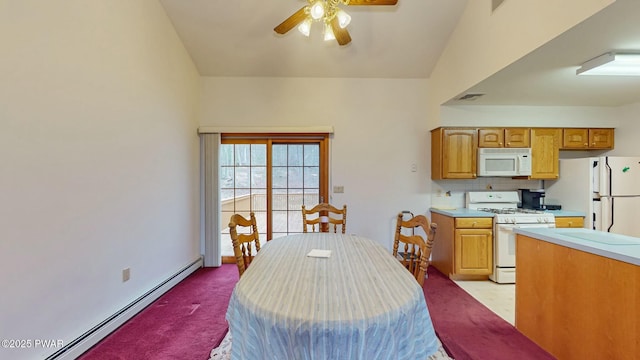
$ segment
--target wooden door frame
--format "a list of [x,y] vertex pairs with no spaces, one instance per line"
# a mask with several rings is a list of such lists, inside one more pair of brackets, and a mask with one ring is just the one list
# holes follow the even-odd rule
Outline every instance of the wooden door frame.
[[[268,241],[273,237],[272,216],[272,201],[268,200],[272,197],[272,146],[275,144],[294,144],[315,143],[319,143],[319,168],[320,172],[319,187],[319,196],[328,202],[329,196],[329,133],[221,133],[221,144],[266,144],[267,178],[267,208],[266,241]],[[222,263],[235,263],[235,256],[222,256]]]

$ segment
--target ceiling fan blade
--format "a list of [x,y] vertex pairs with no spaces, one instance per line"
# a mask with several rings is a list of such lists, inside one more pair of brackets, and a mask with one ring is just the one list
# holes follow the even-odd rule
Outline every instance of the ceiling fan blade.
[[349,5],[396,5],[398,0],[350,0],[348,4]]
[[331,23],[332,30],[337,41],[341,46],[345,45],[351,42],[351,38],[349,33],[347,29],[345,28],[341,28],[339,25],[339,21],[337,17],[334,17]]
[[275,33],[284,34],[286,33],[303,21],[308,17],[305,11],[306,6],[300,9],[288,18],[283,21],[283,22],[274,28]]

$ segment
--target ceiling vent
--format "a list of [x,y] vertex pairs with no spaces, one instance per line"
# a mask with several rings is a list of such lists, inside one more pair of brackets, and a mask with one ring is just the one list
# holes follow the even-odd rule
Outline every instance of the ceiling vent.
[[480,97],[484,96],[486,94],[476,93],[471,93],[463,95],[459,98],[458,99],[458,100],[471,101],[475,100]]

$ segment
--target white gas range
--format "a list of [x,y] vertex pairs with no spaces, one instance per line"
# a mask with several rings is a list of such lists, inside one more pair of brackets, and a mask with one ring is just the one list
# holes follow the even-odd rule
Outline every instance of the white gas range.
[[515,235],[512,229],[517,228],[545,227],[550,228],[555,227],[555,219],[553,214],[544,211],[523,209],[517,207],[520,200],[517,191],[480,191],[466,193],[466,207],[473,210],[484,211],[493,213],[493,254],[494,272],[489,278],[498,283],[515,283]]

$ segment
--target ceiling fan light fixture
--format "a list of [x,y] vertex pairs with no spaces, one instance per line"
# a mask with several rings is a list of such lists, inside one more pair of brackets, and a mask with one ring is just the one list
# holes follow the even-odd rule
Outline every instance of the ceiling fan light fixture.
[[324,2],[321,0],[319,0],[312,4],[312,5],[310,9],[310,15],[314,20],[318,20],[323,18],[325,13]]
[[351,20],[351,16],[341,9],[339,9],[336,14],[337,18],[338,18],[339,26],[344,29],[345,28],[350,24]]
[[609,52],[599,56],[584,63],[580,68],[576,70],[576,75],[600,75],[623,76],[640,76],[640,53],[630,53],[626,54],[622,53]]
[[336,40],[341,47],[348,44],[352,41],[347,27],[351,21],[351,16],[341,9],[338,5],[396,5],[398,0],[307,0],[307,4],[298,10],[275,27],[274,31],[278,34],[284,35],[295,27],[305,36],[310,36],[311,26],[312,22],[320,22],[324,23],[324,40]]
[[325,23],[324,26],[324,40],[327,41],[336,40],[335,35],[329,23]]
[[307,37],[311,36],[310,35],[310,31],[312,23],[312,20],[308,18],[305,20],[297,27],[298,31]]

